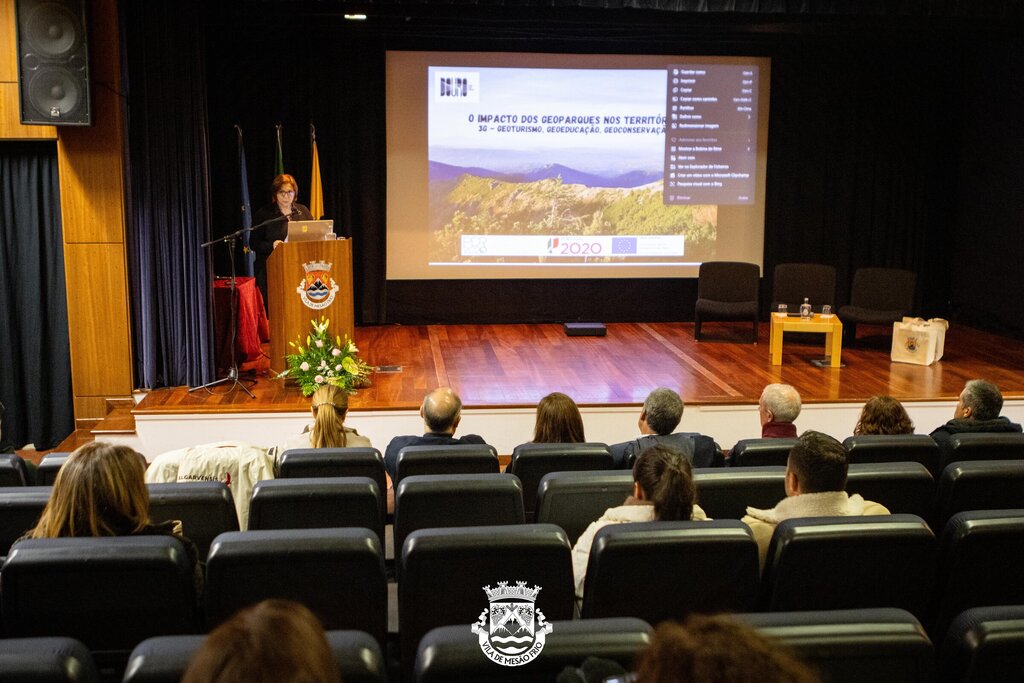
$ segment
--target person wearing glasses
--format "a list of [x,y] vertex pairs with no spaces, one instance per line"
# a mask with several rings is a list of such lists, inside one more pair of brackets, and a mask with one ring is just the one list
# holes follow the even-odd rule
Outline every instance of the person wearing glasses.
[[288,174],[280,174],[275,177],[271,186],[271,203],[256,211],[252,223],[254,229],[251,235],[250,243],[256,255],[255,264],[255,273],[256,281],[266,303],[267,299],[267,280],[266,261],[275,248],[283,244],[288,232],[287,225],[289,221],[313,220],[313,216],[307,207],[296,202],[298,188],[294,177]]

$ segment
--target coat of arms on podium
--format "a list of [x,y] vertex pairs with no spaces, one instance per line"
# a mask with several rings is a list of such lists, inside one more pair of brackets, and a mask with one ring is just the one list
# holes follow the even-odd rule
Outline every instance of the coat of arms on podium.
[[483,588],[488,597],[490,607],[483,611],[470,629],[479,636],[479,645],[486,656],[494,662],[507,666],[520,666],[536,658],[544,648],[546,635],[552,631],[552,626],[534,604],[541,587],[528,588],[523,580],[511,585],[503,581],[494,588],[487,586]]
[[332,304],[340,286],[332,279],[330,271],[333,264],[329,262],[313,261],[303,264],[305,274],[296,290],[305,305],[309,308],[316,310],[324,309]]

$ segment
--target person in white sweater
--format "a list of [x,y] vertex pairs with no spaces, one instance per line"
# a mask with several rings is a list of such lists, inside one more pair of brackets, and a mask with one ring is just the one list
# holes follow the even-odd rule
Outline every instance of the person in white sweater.
[[610,508],[597,520],[591,523],[577,541],[572,552],[576,599],[582,601],[586,574],[592,543],[598,531],[605,526],[618,523],[689,520],[704,521],[708,519],[704,512],[696,503],[696,490],[690,463],[682,453],[669,446],[657,444],[643,451],[634,464],[633,471],[634,484],[633,493],[621,506]]

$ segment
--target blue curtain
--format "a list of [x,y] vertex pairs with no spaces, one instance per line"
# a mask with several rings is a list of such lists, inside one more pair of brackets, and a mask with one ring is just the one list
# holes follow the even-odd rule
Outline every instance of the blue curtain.
[[202,384],[213,378],[212,316],[210,287],[212,270],[208,252],[201,245],[210,235],[205,72],[201,15],[197,2],[141,0],[124,0],[121,5],[126,67],[128,174],[128,253],[136,379],[143,388]]
[[1,452],[33,442],[39,450],[54,448],[74,430],[74,422],[70,367],[69,336],[56,153],[55,143],[2,142],[0,146],[0,401],[7,407],[3,418]]

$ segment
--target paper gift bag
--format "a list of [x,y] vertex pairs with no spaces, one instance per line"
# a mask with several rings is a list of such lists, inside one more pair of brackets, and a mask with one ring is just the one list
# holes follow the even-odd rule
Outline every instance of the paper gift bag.
[[942,319],[937,318],[926,321],[920,318],[904,318],[902,322],[893,322],[893,335],[891,351],[891,361],[923,365],[930,365],[940,359],[943,355],[945,333],[949,323]]

